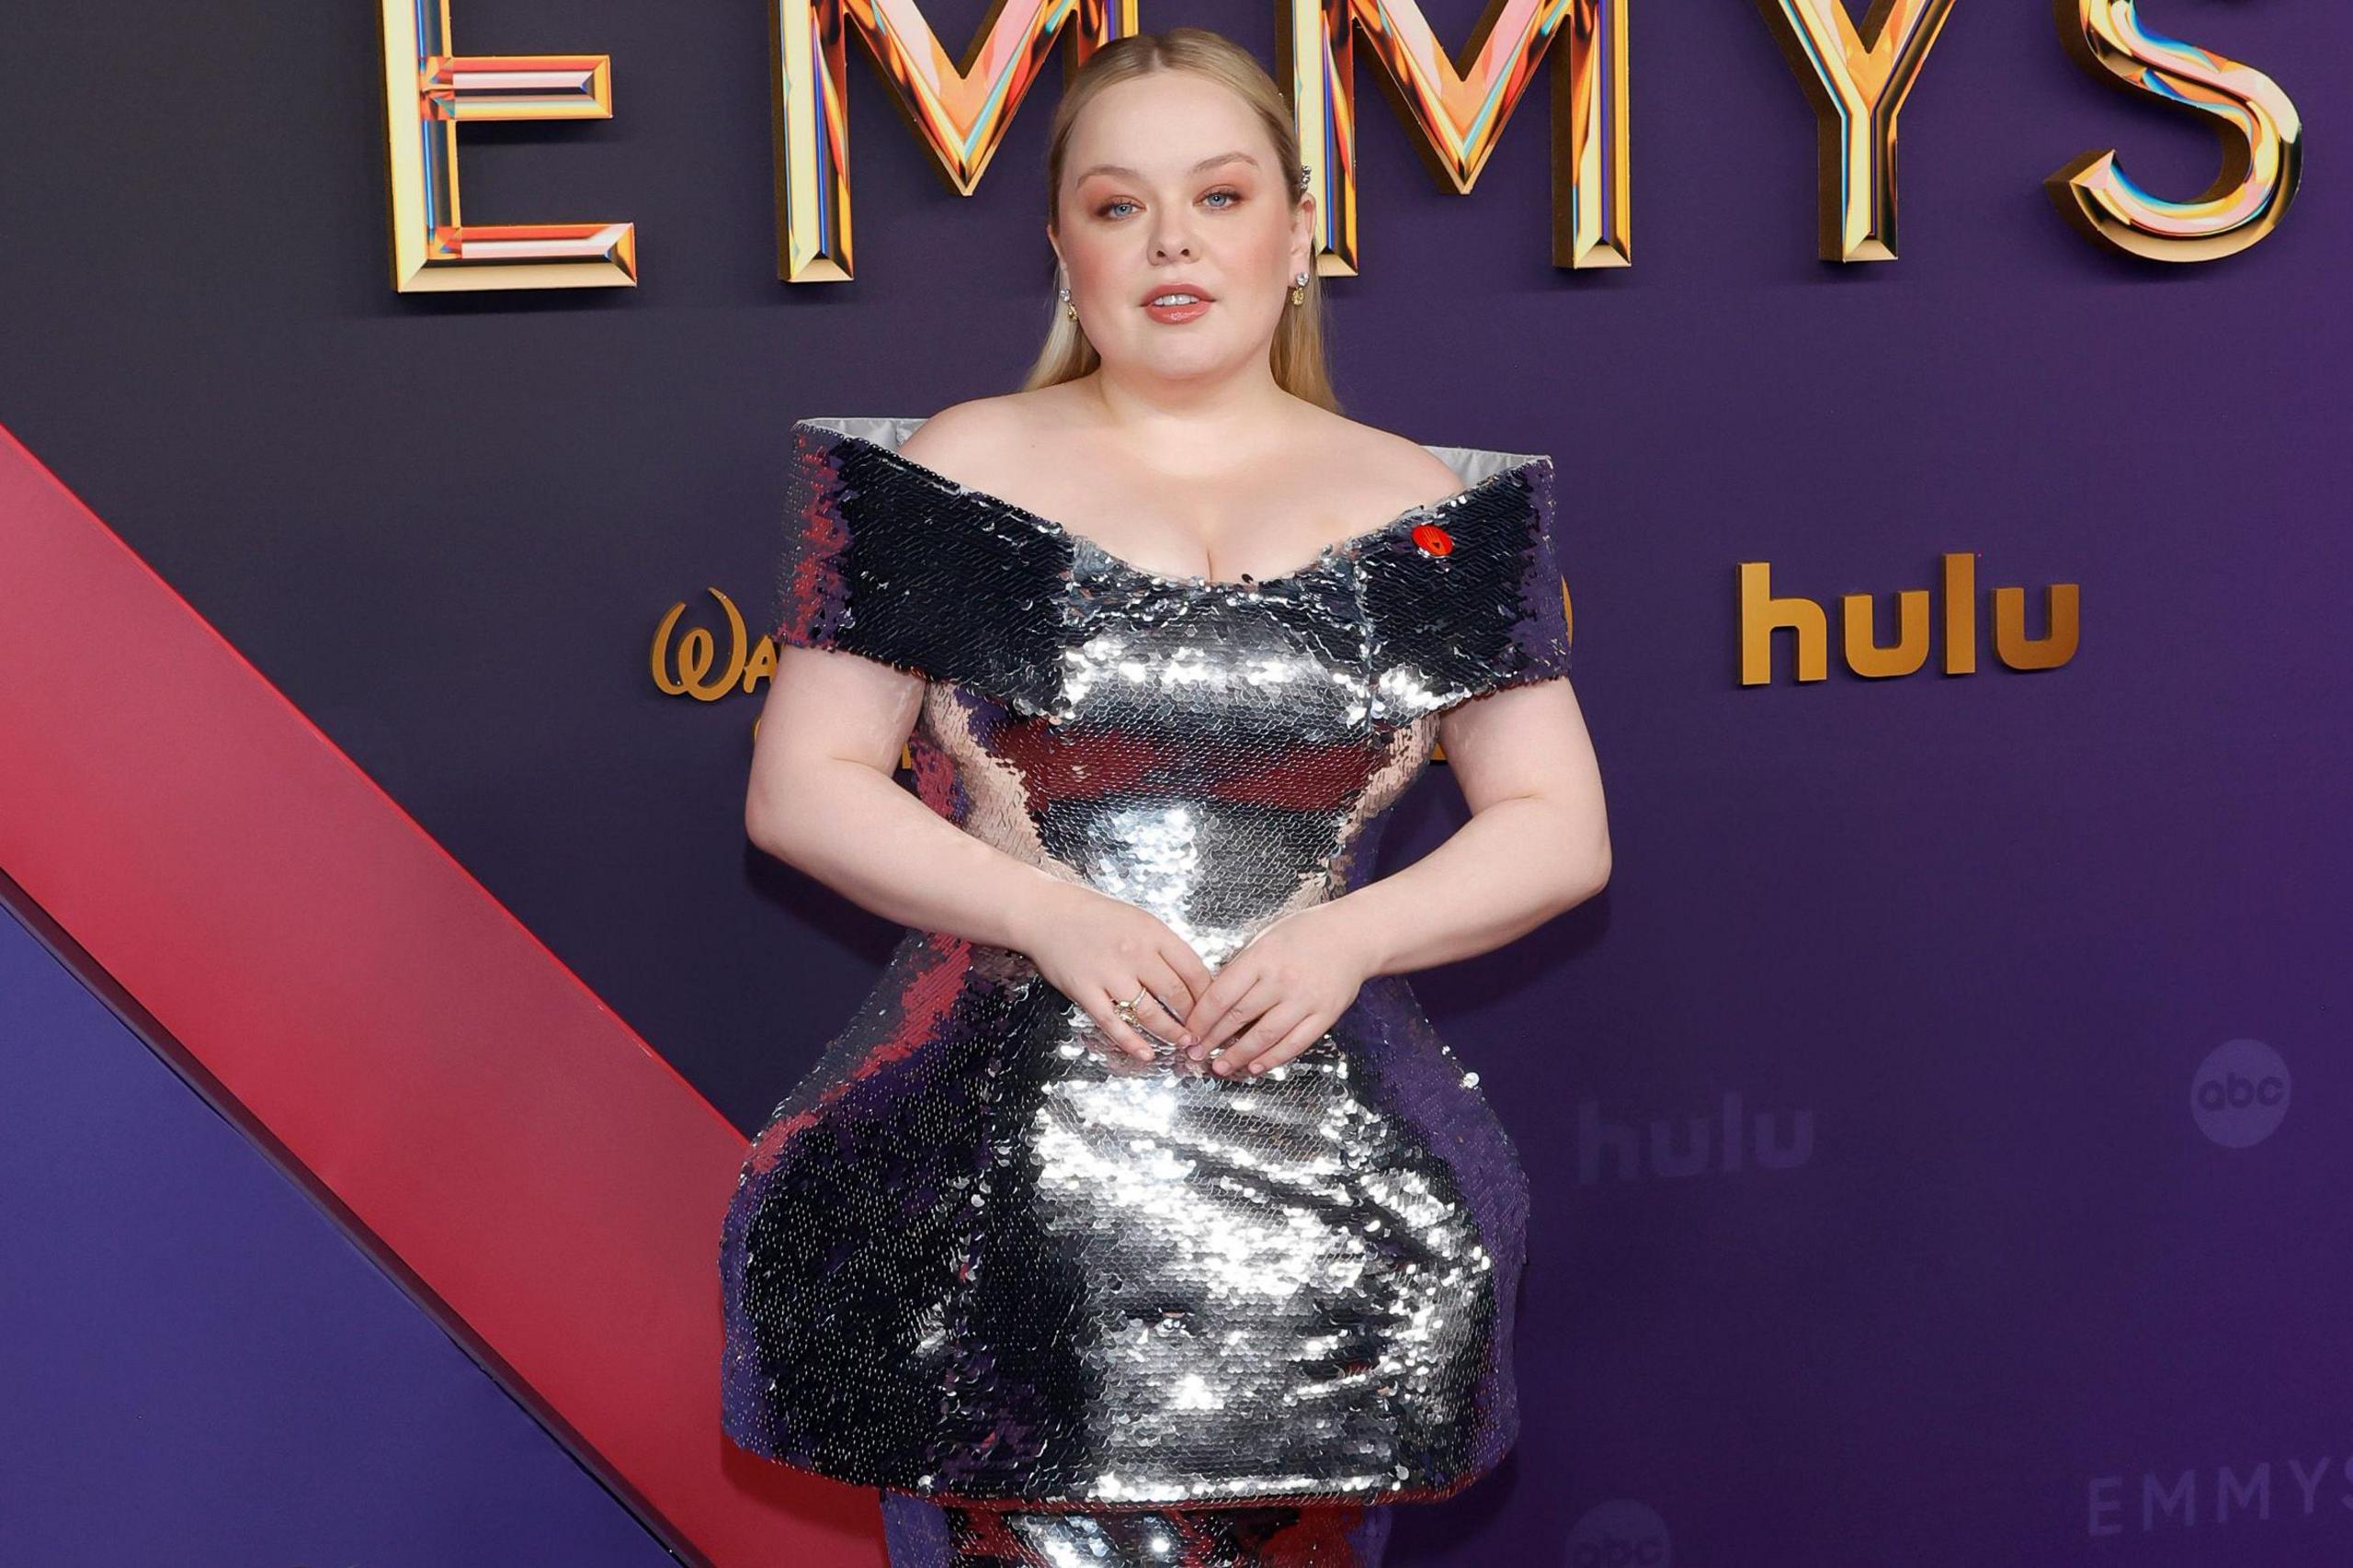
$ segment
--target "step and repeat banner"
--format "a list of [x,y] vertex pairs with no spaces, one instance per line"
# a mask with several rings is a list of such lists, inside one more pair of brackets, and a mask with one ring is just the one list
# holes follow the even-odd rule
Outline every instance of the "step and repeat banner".
[[[1612,0],[1088,6],[402,0],[199,8],[133,0],[12,17],[0,74],[0,422],[740,1134],[756,1129],[865,994],[897,930],[761,855],[742,830],[751,728],[767,685],[793,419],[915,415],[1017,385],[1055,309],[1040,183],[1046,124],[1070,63],[1120,33],[1197,23],[1249,45],[1291,92],[1312,165],[1344,412],[1426,442],[1552,454],[1580,695],[1607,783],[1616,869],[1602,895],[1508,948],[1413,980],[1520,1147],[1535,1194],[1518,1352],[1524,1436],[1495,1476],[1398,1522],[1397,1562],[1614,1568],[2314,1564],[2353,1562],[2353,1251],[2348,1243],[2353,561],[2348,182],[2303,153],[2353,92],[2353,17],[2301,0],[1895,0],[1707,6]],[[612,1456],[597,1494],[688,1559],[722,1553]],[[1427,854],[1464,815],[1443,766],[1401,808],[1388,864]],[[414,1453],[419,1487],[482,1462],[456,1431]],[[357,1535],[320,1559],[382,1562]]]

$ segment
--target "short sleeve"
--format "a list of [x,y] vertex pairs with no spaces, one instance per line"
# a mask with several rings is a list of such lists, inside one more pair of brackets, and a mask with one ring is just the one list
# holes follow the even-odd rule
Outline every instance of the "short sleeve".
[[1058,671],[1055,584],[1059,573],[1051,540],[1029,531],[997,527],[983,498],[959,489],[876,443],[803,420],[793,427],[785,540],[778,568],[778,608],[772,632],[779,643],[853,653],[934,680],[961,684],[1034,716],[1050,704]]
[[1571,665],[1568,611],[1553,534],[1554,472],[1549,457],[1528,459],[1430,509],[1425,521],[1438,529],[1401,531],[1362,559],[1373,722],[1398,725],[1494,690],[1567,675]]

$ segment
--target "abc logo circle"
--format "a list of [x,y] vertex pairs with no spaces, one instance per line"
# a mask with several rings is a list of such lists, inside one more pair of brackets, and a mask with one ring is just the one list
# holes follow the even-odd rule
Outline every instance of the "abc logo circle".
[[2289,1108],[2291,1083],[2284,1061],[2273,1048],[2259,1040],[2242,1039],[2224,1042],[2207,1056],[2193,1077],[2191,1111],[2201,1131],[2217,1145],[2242,1149],[2261,1142],[2278,1129]]
[[1565,1568],[1672,1568],[1672,1549],[1664,1521],[1652,1506],[1634,1499],[1616,1499],[1597,1505],[1579,1518],[1569,1533]]

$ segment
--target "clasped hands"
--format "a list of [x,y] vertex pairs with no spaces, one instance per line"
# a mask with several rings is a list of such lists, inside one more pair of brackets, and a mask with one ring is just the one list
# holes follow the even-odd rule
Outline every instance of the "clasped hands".
[[[1339,899],[1281,916],[1232,955],[1214,975],[1188,942],[1150,910],[1071,882],[1048,889],[1027,920],[1022,947],[1047,980],[1086,1012],[1107,1039],[1131,1056],[1150,1062],[1156,1051],[1145,1031],[1173,1044],[1183,1059],[1226,1077],[1261,1075],[1306,1051],[1346,1011],[1372,971],[1373,954]],[[1120,1006],[1132,1000],[1131,1023]]]

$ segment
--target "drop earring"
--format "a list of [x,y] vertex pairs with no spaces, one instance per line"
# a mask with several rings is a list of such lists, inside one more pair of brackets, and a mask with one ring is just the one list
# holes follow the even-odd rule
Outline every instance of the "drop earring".
[[[1309,278],[1309,274],[1302,271],[1295,276],[1289,299],[1293,306],[1302,305],[1305,301],[1305,286]],[[1309,190],[1313,184],[1313,165],[1302,165],[1298,183],[1302,192]]]
[[1067,286],[1063,285],[1058,290],[1059,297],[1063,303],[1064,313],[1067,319],[1074,321],[1077,320],[1077,313],[1072,301],[1071,293]]

